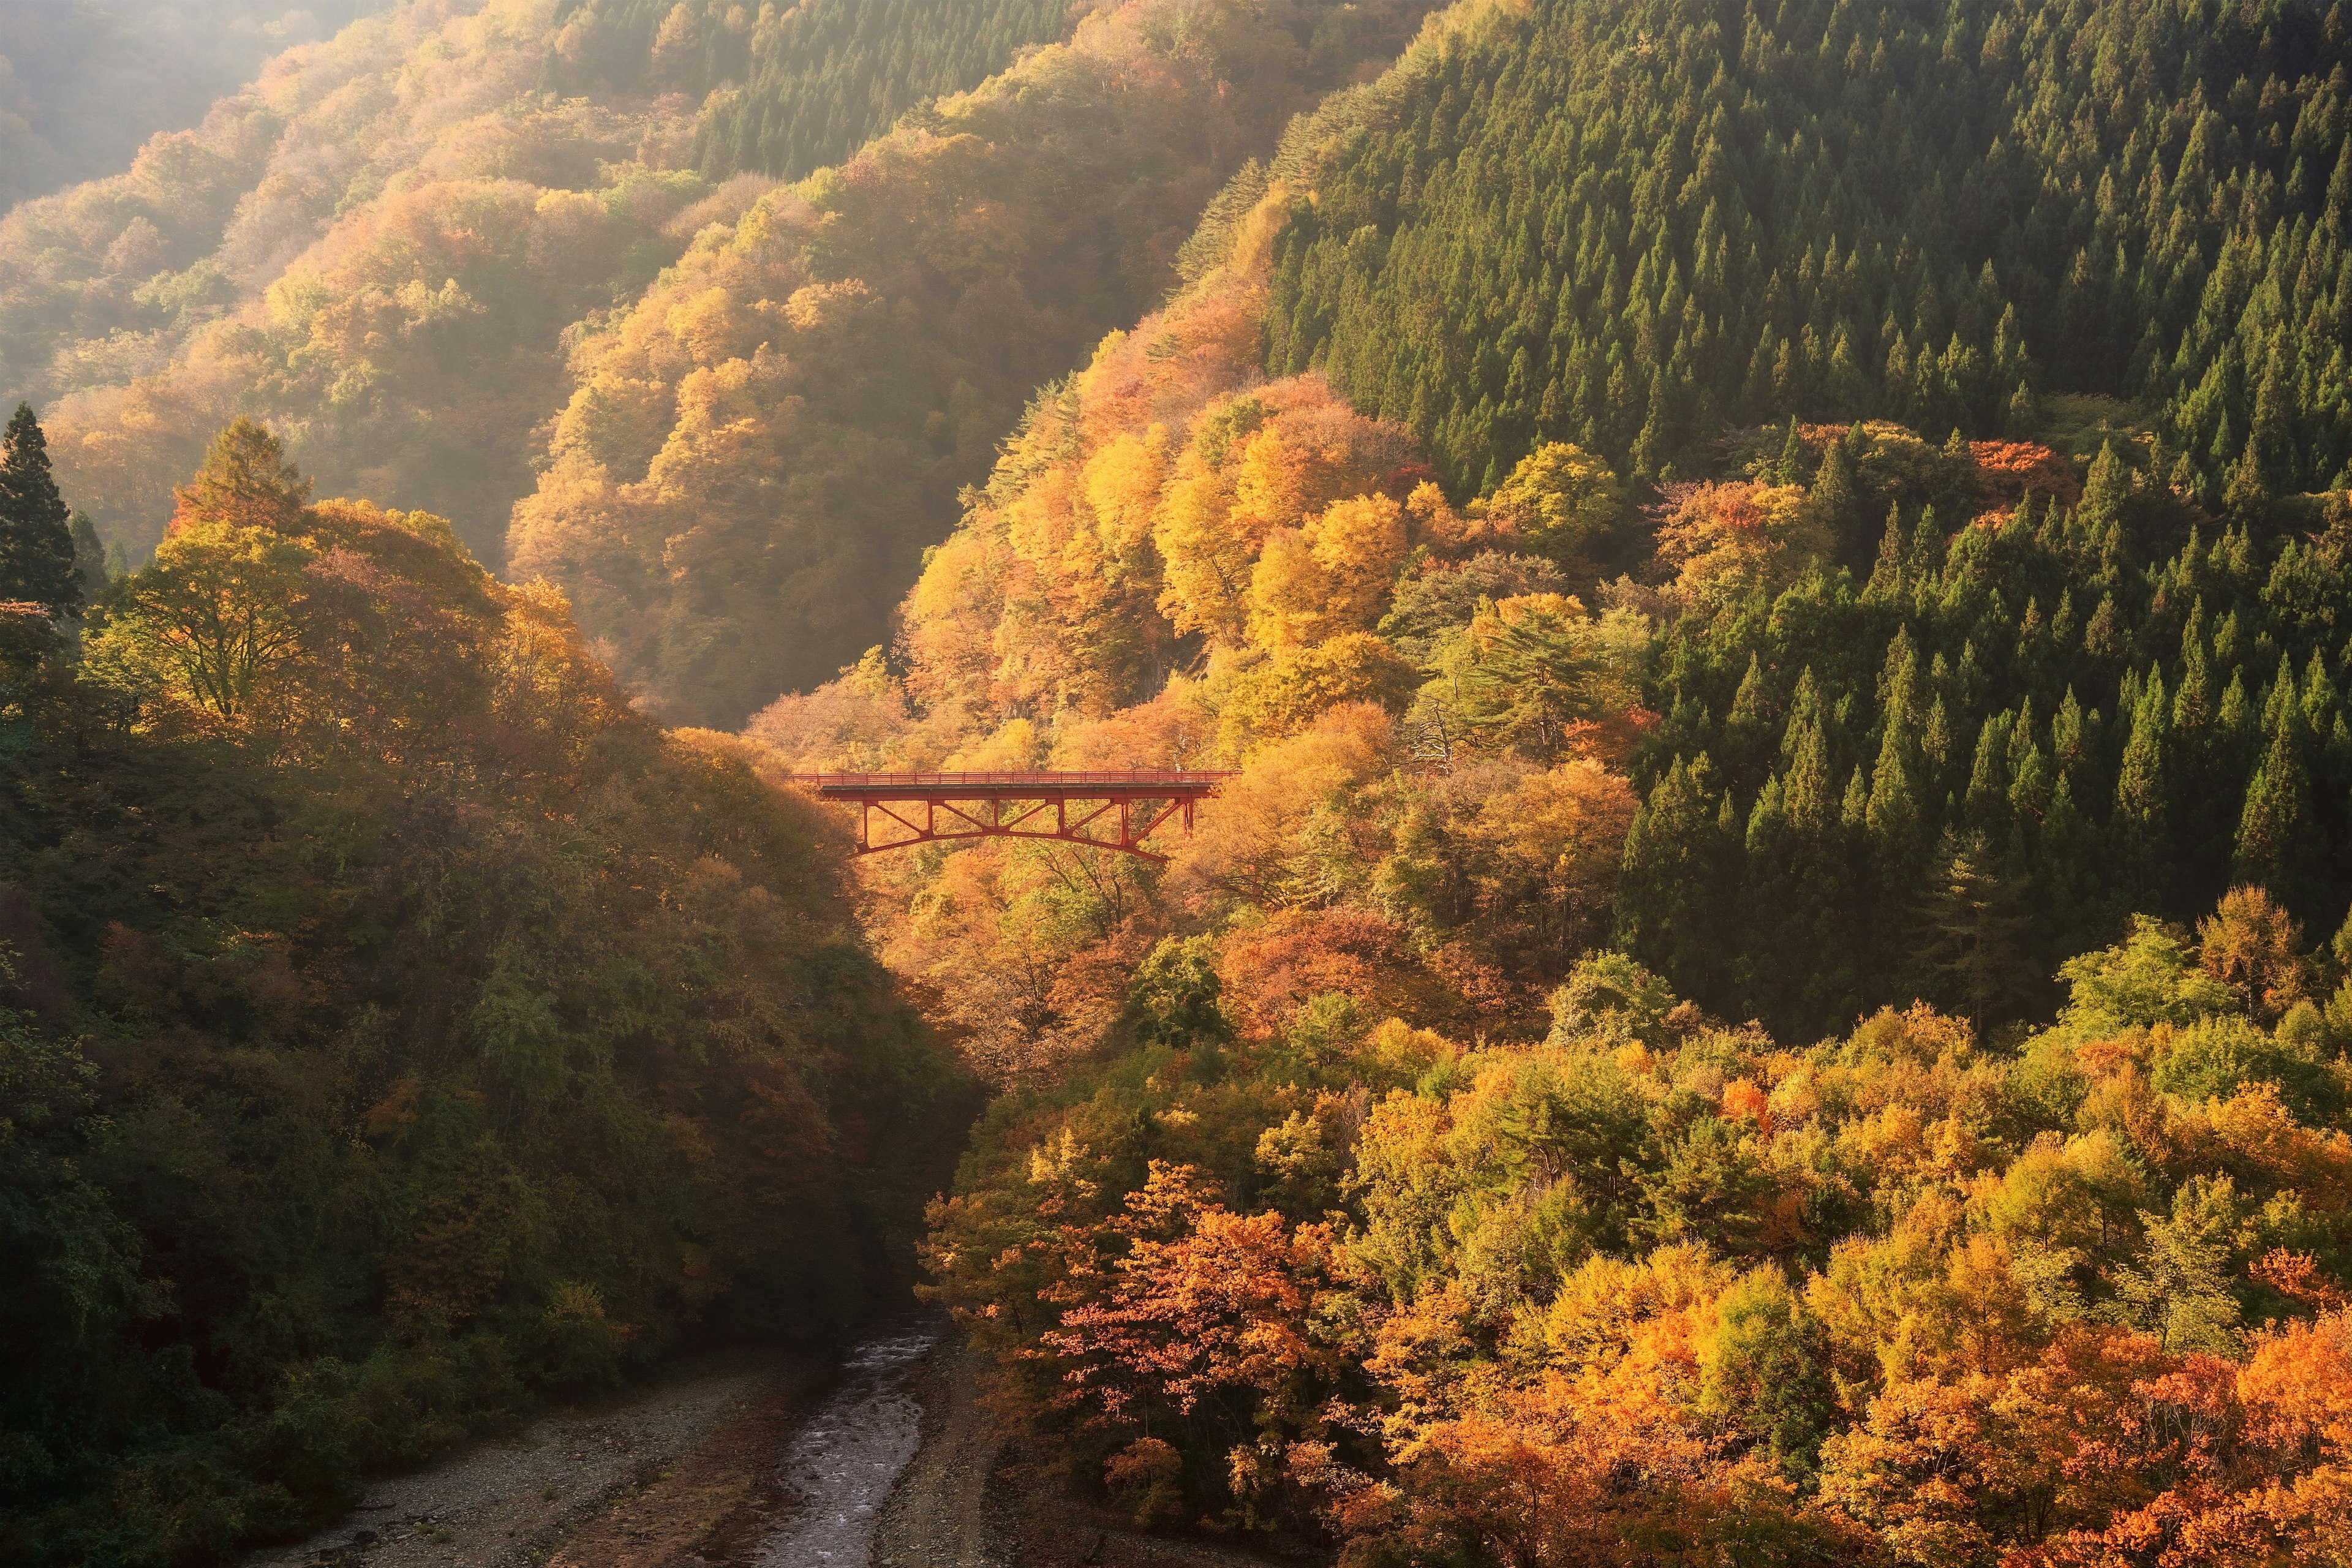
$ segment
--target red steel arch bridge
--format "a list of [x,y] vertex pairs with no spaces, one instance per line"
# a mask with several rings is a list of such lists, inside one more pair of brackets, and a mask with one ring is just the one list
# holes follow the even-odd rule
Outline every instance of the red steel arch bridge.
[[824,800],[859,807],[858,852],[868,855],[925,844],[998,837],[1050,840],[1118,851],[1163,865],[1168,858],[1143,847],[1154,831],[1173,820],[1189,835],[1196,805],[1234,775],[1228,771],[1126,771],[1122,772],[985,772],[882,773],[821,773],[793,775],[789,782]]

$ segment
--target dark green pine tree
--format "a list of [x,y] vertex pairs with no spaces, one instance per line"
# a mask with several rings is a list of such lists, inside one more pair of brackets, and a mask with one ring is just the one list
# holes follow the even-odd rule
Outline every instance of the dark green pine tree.
[[76,509],[69,516],[69,530],[75,554],[77,571],[82,581],[85,605],[94,603],[115,574],[110,571],[107,547],[100,540],[89,515]]
[[1833,538],[1836,561],[1858,568],[1868,563],[1867,510],[1846,450],[1849,442],[1834,439],[1826,445],[1823,459],[1809,491],[1808,503]]
[[1935,856],[1941,871],[1925,890],[1916,917],[1922,942],[1916,954],[1922,988],[1938,1003],[1961,1010],[1978,1028],[2021,1016],[2033,1008],[2044,966],[2028,952],[2026,942],[2031,923],[2022,889],[2001,872],[1995,853],[1980,835],[1958,836],[1947,829]]
[[2102,544],[2110,533],[2121,529],[2131,497],[2129,470],[2111,442],[2104,444],[2085,476],[2084,493],[2074,512],[2074,524],[2078,532]]
[[2209,643],[2201,598],[2193,605],[2182,637],[2181,674],[2172,701],[2168,740],[2179,813],[2174,826],[2175,858],[2183,887],[2204,888],[2219,884],[2226,866],[2234,824],[2231,811],[2240,761],[2223,746],[2219,731],[2221,694],[2215,687],[2207,654]]
[[2263,886],[2292,908],[2298,908],[2303,889],[2298,860],[2306,848],[2310,793],[2300,745],[2301,713],[2293,705],[2279,702],[2265,752],[2246,789],[2231,858],[2231,883]]
[[1790,942],[1783,920],[1794,881],[1790,868],[1793,840],[1784,808],[1782,785],[1777,774],[1768,778],[1748,816],[1743,843],[1740,901],[1743,910],[1772,911],[1738,926],[1738,952],[1733,971],[1737,1002],[1731,1011],[1760,1017],[1780,1017],[1793,1005],[1793,979],[1782,968],[1783,953]]
[[1986,718],[1978,740],[1963,808],[1967,828],[1989,843],[2004,843],[2008,833],[2011,771],[2008,750],[2011,732],[2015,727],[2015,716],[2007,710]]
[[1739,919],[1729,933],[1738,944],[1737,1014],[1761,1018],[1777,1029],[1810,1033],[1848,1023],[1863,1003],[1861,958],[1853,927],[1856,825],[1849,823],[1830,767],[1826,737],[1815,713],[1803,710],[1791,719],[1785,774],[1769,778],[1749,816],[1745,838]]
[[1615,938],[1622,948],[1643,953],[1675,974],[1694,997],[1711,1004],[1727,1000],[1720,988],[1727,984],[1727,953],[1717,922],[1731,905],[1737,872],[1726,863],[1737,851],[1723,841],[1734,830],[1720,823],[1708,760],[1703,754],[1692,764],[1677,757],[1635,815],[1622,854]]
[[1804,483],[1810,465],[1807,449],[1800,434],[1797,418],[1792,415],[1788,419],[1781,451],[1774,467],[1773,477],[1775,482],[1782,485]]
[[2256,436],[2250,434],[2242,455],[2236,465],[2223,497],[2223,508],[2232,522],[2242,527],[2259,530],[2268,523],[2273,497],[2262,458]]
[[2033,837],[2034,854],[2032,873],[2035,945],[2048,970],[2062,959],[2090,949],[2112,934],[2105,928],[2105,893],[2099,874],[2101,862],[2096,827],[2075,807],[2071,782],[2061,773],[2052,790],[2049,808]]
[[44,605],[54,617],[78,615],[84,602],[83,583],[78,565],[68,511],[55,485],[42,431],[29,405],[20,405],[0,440],[0,601],[28,602]]
[[1772,738],[1772,725],[1759,658],[1752,654],[1724,724],[1723,749],[1727,776],[1736,788],[1763,770]]
[[[1877,900],[1883,911],[1898,911],[1911,905],[1920,868],[1927,812],[1918,783],[1919,758],[1902,710],[1891,710],[1872,776],[1865,817],[1868,861]],[[1899,920],[1882,921],[1876,933],[1882,963],[1896,963],[1910,945]]]
[[2169,860],[2167,833],[2170,818],[2166,745],[2168,709],[2160,675],[2153,674],[2132,708],[2131,729],[2119,765],[2110,831],[2121,889],[2137,910],[2162,909]]
[[1878,553],[1864,593],[1865,603],[1900,605],[1909,588],[1906,578],[1906,543],[1899,507],[1890,507]]

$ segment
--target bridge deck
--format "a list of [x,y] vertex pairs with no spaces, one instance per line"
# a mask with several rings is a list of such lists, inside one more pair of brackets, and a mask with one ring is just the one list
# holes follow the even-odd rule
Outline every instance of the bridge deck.
[[[859,806],[857,847],[862,855],[921,845],[990,837],[1046,839],[1122,852],[1164,865],[1166,858],[1143,847],[1154,830],[1172,818],[1189,834],[1196,804],[1234,775],[1228,772],[1162,770],[1086,772],[824,773],[795,775],[788,781],[825,799]],[[890,837],[877,840],[876,817]]]
[[922,801],[949,799],[1034,800],[1039,799],[1165,799],[1205,796],[1234,775],[1229,772],[1137,770],[1111,772],[958,772],[881,773],[824,773],[795,775],[791,781],[825,798],[856,801]]

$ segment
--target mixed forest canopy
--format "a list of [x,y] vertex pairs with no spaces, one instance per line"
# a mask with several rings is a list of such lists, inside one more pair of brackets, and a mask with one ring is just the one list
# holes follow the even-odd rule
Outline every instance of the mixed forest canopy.
[[[810,5],[781,13],[520,0],[414,0],[272,62],[193,131],[152,141],[126,173],[18,206],[0,220],[0,391],[42,406],[60,473],[106,539],[143,561],[212,431],[240,413],[267,418],[326,488],[451,517],[470,551],[515,577],[557,580],[622,678],[668,717],[734,723],[782,689],[815,685],[887,635],[889,612],[1032,392],[1175,282],[1174,257],[1216,185],[1324,92],[1384,63],[1409,39],[1427,1],[1149,0],[1064,8]],[[742,121],[740,135],[793,138],[797,151],[714,151],[743,115],[782,102],[829,132]],[[970,91],[925,101],[1007,61],[1022,44],[1046,45]]]
[[2053,1028],[1999,1046],[1928,1007],[1881,1012],[1809,1048],[1716,1021],[1622,958],[1582,963],[1553,996],[1547,1036],[1476,1045],[1394,1018],[1368,1028],[1329,998],[1275,1015],[1262,940],[1236,933],[1203,949],[1165,947],[1136,973],[1122,1055],[1002,1101],[981,1128],[956,1197],[933,1210],[937,1291],[1000,1357],[1007,1397],[1140,1522],[1322,1534],[1346,1568],[1529,1563],[2000,1564],[2320,1563],[2345,1549],[2352,1331],[2344,1310],[2344,1076],[2314,998],[2342,973],[2254,893],[2222,906],[2192,939],[2151,924],[2066,966],[2070,999]]
[[153,138],[123,173],[16,206],[0,220],[0,386],[42,408],[61,478],[109,539],[142,562],[163,534],[176,486],[201,458],[212,434],[240,412],[268,417],[331,491],[370,494],[452,518],[478,556],[495,562],[508,507],[528,487],[530,431],[560,399],[564,329],[646,284],[712,216],[737,212],[757,191],[720,192],[674,167],[664,139],[690,139],[691,114],[681,105],[638,100],[603,104],[537,90],[548,45],[548,6],[534,0],[422,0],[361,21],[329,41],[287,51],[191,131]]
[[862,1320],[908,1265],[911,1227],[956,1109],[958,1073],[893,994],[849,917],[840,830],[763,781],[755,748],[720,734],[661,731],[638,716],[583,647],[560,597],[490,580],[438,517],[312,497],[272,437],[242,421],[215,441],[152,564],[89,594],[30,415],[18,415],[0,459],[0,1558],[64,1564],[210,1562],[242,1541],[300,1531],[348,1500],[357,1476],[511,1422],[547,1394],[586,1394],[694,1338],[750,1331],[820,1344]]
[[710,230],[634,305],[580,336],[571,355],[572,390],[506,543],[510,572],[559,583],[622,674],[666,716],[735,725],[779,691],[814,687],[888,636],[889,612],[956,518],[960,488],[985,477],[996,447],[1039,384],[1066,372],[1101,332],[1132,318],[1175,282],[1178,252],[1226,174],[1274,144],[1290,115],[1409,38],[1423,0],[1266,5],[1255,0],[1131,0],[1092,9],[1066,43],[1036,51],[971,92],[929,104],[838,167],[768,195],[727,228]]
[[[2326,16],[2293,8],[2189,21],[1957,7],[1949,14],[1457,5],[1381,79],[1331,97],[1213,200],[1179,260],[1186,287],[1039,396],[902,606],[900,639],[749,728],[798,766],[1235,765],[1241,772],[1163,870],[1033,846],[907,852],[876,868],[882,950],[1006,1087],[931,1225],[934,1288],[999,1359],[1003,1394],[1101,1494],[1141,1521],[1318,1538],[1351,1566],[1563,1561],[1972,1563],[2324,1562],[2347,1545],[2347,1243],[2346,742],[2352,534],[2336,428],[2337,216],[2279,151],[2316,138],[2332,179],[2343,41]],[[2189,391],[2085,342],[2120,321],[2159,331]],[[2070,271],[2123,189],[2158,241]],[[1886,321],[1867,380],[1807,379],[1808,353]],[[2189,294],[2185,315],[2085,299],[2116,274]],[[1919,214],[1943,177],[1946,228]]]

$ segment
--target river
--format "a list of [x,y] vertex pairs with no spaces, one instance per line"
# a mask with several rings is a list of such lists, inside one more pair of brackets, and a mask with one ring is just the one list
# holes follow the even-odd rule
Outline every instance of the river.
[[940,1343],[939,1326],[902,1326],[865,1341],[845,1361],[842,1384],[810,1415],[781,1461],[782,1479],[795,1505],[789,1520],[762,1544],[754,1561],[759,1568],[867,1568],[880,1516],[900,1476],[921,1447],[923,1407],[916,1385],[927,1359]]

